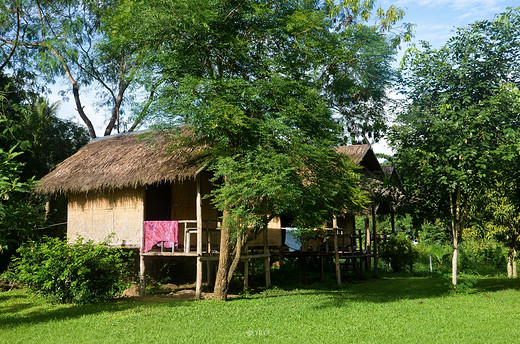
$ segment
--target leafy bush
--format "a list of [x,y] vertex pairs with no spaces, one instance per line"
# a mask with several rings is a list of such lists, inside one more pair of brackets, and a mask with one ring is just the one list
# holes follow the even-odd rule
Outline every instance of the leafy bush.
[[469,274],[492,275],[502,274],[506,272],[506,263],[507,249],[501,244],[491,239],[486,241],[470,239],[462,242],[461,247],[461,251],[459,264],[461,271]]
[[407,268],[411,268],[417,256],[417,252],[414,248],[411,241],[403,234],[392,234],[386,241],[382,243],[382,247],[381,258],[391,266],[393,272],[399,272]]
[[20,257],[13,259],[13,278],[18,282],[24,283],[35,289],[54,302],[65,303],[92,303],[110,299],[120,294],[126,286],[124,280],[128,273],[126,259],[130,253],[125,253],[119,248],[110,248],[104,243],[94,243],[90,241],[85,241],[81,238],[72,243],[56,238],[48,238],[40,242],[32,242],[22,245],[17,251]]
[[430,256],[431,258],[431,265],[433,272],[442,274],[447,273],[451,271],[451,261],[452,247],[447,244],[443,244],[445,245],[421,242],[414,246],[418,254],[416,267],[419,268],[415,270],[423,270],[423,272],[430,272]]

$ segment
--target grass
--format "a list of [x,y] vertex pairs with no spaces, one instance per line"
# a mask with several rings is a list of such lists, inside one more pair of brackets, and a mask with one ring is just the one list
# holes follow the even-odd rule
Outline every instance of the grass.
[[316,288],[287,290],[271,289],[258,294],[239,297],[228,302],[171,300],[165,297],[146,301],[128,299],[102,304],[84,306],[48,304],[39,297],[24,290],[16,290],[0,293],[0,343],[7,343],[196,343],[387,343],[508,343],[517,342],[520,335],[520,281],[492,278],[481,278],[465,295],[454,295],[450,293],[444,279],[423,277],[397,277],[389,275],[380,279],[349,284],[341,289],[326,289]]

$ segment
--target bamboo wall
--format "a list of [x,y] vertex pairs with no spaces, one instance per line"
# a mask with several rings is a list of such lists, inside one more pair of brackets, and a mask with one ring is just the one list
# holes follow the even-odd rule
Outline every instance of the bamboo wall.
[[[268,223],[268,245],[271,246],[280,247],[282,244],[281,222],[280,218],[276,217]],[[263,238],[263,234],[264,233],[260,232],[257,237],[248,244],[251,246],[263,246],[264,244]]]
[[106,240],[109,235],[114,234],[108,241],[113,245],[129,247],[141,247],[142,237],[142,225],[144,213],[144,188],[133,189],[131,188],[125,188],[112,191],[96,192],[92,192],[81,194],[70,194],[68,197],[68,220],[67,233],[69,240],[75,240],[80,236],[87,240],[92,240],[98,242]]
[[[197,185],[196,180],[188,179],[180,183],[172,183],[172,190],[171,219],[174,220],[196,220],[196,205]],[[203,228],[215,229],[217,224],[218,214],[210,199],[202,198],[202,210]],[[210,175],[203,171],[200,176],[201,178],[201,191],[202,197],[210,193],[213,187],[210,181]],[[179,226],[179,243],[184,243],[184,235],[183,226]],[[212,245],[217,245],[219,242],[217,235],[212,235]],[[196,244],[195,236],[192,236],[191,242],[192,246]],[[206,235],[204,232],[203,242],[206,243]]]
[[348,229],[351,230],[355,229],[355,215],[351,214],[345,214],[337,217],[337,224],[338,228]]

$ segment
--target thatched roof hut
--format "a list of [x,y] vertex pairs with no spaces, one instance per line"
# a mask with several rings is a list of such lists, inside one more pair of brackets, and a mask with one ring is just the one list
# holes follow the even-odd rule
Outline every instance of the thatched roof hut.
[[352,161],[362,167],[366,175],[373,176],[383,176],[383,171],[379,162],[370,144],[364,144],[362,145],[353,145],[341,146],[336,149],[337,152],[343,154],[347,155]]
[[[148,132],[141,135],[134,133],[121,134],[92,141],[72,156],[61,163],[50,173],[41,179],[37,187],[38,192],[48,194],[62,193],[68,195],[68,237],[73,238],[79,236],[98,241],[104,240],[110,233],[116,233],[112,240],[113,244],[139,247],[142,234],[142,222],[152,220],[191,220],[196,218],[196,176],[203,168],[202,156],[207,147],[196,144],[173,149],[170,143],[174,138],[163,132]],[[383,172],[370,145],[339,146],[336,151],[347,155],[370,176]],[[216,210],[208,199],[203,199],[202,204],[203,219],[216,222],[218,215]],[[213,188],[210,173],[202,172],[200,180],[203,194],[209,193]],[[192,139],[188,130],[182,130],[182,138]],[[274,237],[270,232],[269,238]]]
[[44,177],[36,188],[38,192],[47,194],[58,193],[77,193],[105,189],[118,189],[148,185],[163,182],[181,181],[188,178],[194,178],[202,164],[198,158],[203,148],[188,148],[170,149],[163,135],[139,135],[135,133],[129,133],[93,140],[72,156],[61,163],[50,173]]

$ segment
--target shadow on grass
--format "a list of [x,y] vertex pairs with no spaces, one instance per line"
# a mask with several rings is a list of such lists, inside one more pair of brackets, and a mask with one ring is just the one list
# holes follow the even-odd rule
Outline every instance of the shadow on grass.
[[475,293],[479,293],[498,292],[498,291],[511,289],[512,290],[520,290],[520,279],[500,278],[477,278],[477,284],[472,288]]
[[9,300],[17,299],[22,298],[28,298],[28,296],[26,295],[19,294],[9,295],[9,293],[7,292],[2,292],[4,293],[0,293],[0,302],[5,302]]
[[[329,280],[324,283],[315,283],[307,286],[296,284],[286,285],[277,290],[267,290],[257,295],[245,296],[236,300],[247,298],[273,298],[294,295],[324,295],[326,300],[316,308],[327,308],[332,307],[336,308],[347,307],[353,302],[380,303],[386,303],[397,302],[401,300],[416,300],[446,297],[454,295],[451,286],[451,279],[438,275],[427,277],[415,277],[390,273],[385,273],[378,277],[366,277],[361,279],[351,278],[343,283],[341,288]],[[459,278],[462,285],[468,280],[473,281],[473,285],[461,294],[471,294],[488,293],[511,289],[520,291],[520,279],[516,279],[481,277],[472,277],[468,278]]]
[[7,306],[0,306],[0,333],[2,328],[10,328],[30,324],[35,324],[68,320],[96,314],[107,313],[107,316],[126,316],[135,313],[140,313],[144,307],[171,307],[188,306],[195,302],[184,300],[163,299],[157,298],[156,300],[135,298],[121,299],[110,302],[87,305],[51,305],[42,300],[35,300],[32,296],[23,294],[19,291],[15,295],[8,292],[0,294],[0,299]]

